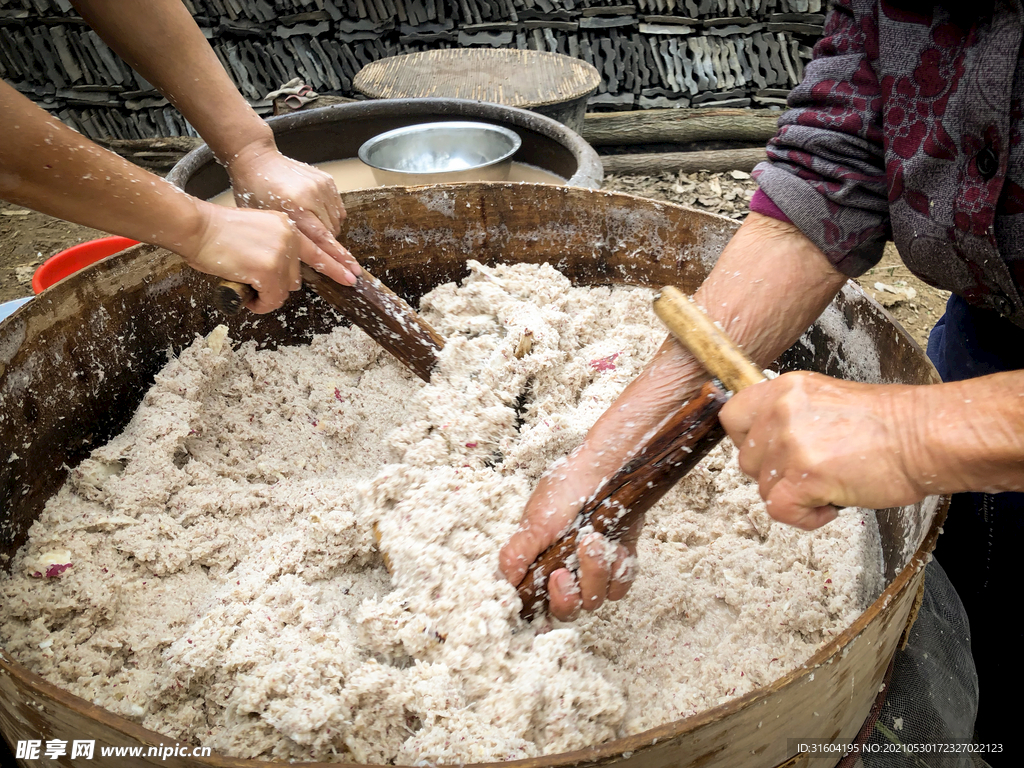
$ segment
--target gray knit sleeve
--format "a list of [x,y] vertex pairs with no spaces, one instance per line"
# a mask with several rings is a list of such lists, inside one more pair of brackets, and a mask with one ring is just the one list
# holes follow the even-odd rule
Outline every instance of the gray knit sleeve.
[[877,3],[843,0],[833,3],[824,31],[801,83],[789,96],[790,109],[779,119],[779,131],[767,146],[768,160],[753,170],[762,191],[845,275],[858,276],[879,261],[890,230],[881,119],[882,93],[871,59],[878,57]]

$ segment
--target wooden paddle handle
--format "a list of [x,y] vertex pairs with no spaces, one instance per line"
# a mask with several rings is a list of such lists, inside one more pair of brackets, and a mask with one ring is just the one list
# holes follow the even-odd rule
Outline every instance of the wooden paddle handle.
[[665,285],[654,299],[654,310],[669,330],[697,359],[708,371],[719,379],[728,390],[735,392],[765,380],[763,372],[750,359],[707,315],[693,300],[675,287]]
[[[541,555],[531,566],[517,590],[523,604],[521,616],[528,621],[545,608],[547,601],[547,583],[551,573],[565,565],[576,552],[578,531],[585,526],[614,540],[620,537],[680,479],[702,459],[725,435],[717,416],[727,399],[726,393],[714,382],[708,382],[700,392],[669,419],[633,458],[615,474],[599,495],[580,510],[571,530]],[[746,355],[691,299],[674,287],[668,286],[661,289],[654,302],[655,311],[669,329],[726,388],[736,391],[764,380],[764,374]]]
[[217,310],[223,314],[229,316],[237,315],[248,302],[256,297],[257,293],[253,287],[247,284],[234,281],[220,280],[214,293],[213,303]]
[[[762,371],[725,332],[721,330],[691,298],[672,286],[664,286],[654,300],[655,312],[673,334],[698,360],[707,370],[715,376],[732,392],[737,392],[748,386],[767,380]],[[832,505],[837,512],[843,510],[844,506]]]
[[[392,354],[424,381],[429,381],[431,372],[436,364],[438,352],[444,347],[443,337],[415,312],[411,306],[389,289],[364,267],[354,286],[342,286],[303,262],[301,269],[303,281],[310,286],[325,300]],[[228,315],[234,315],[256,294],[252,287],[242,283],[221,280],[214,295],[214,303],[218,310]]]

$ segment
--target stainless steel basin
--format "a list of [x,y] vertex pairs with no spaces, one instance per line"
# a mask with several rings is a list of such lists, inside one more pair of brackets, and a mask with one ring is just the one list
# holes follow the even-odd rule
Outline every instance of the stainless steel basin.
[[508,179],[513,157],[523,143],[516,132],[503,126],[467,121],[448,121],[413,125],[391,130],[370,139],[360,146],[358,157],[372,169],[376,181],[383,185],[418,185],[466,181],[504,181]]

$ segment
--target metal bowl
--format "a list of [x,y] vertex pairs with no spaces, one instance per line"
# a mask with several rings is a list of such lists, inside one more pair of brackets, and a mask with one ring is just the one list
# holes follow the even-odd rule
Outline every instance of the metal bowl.
[[522,144],[518,134],[510,129],[492,124],[466,121],[450,121],[413,125],[385,132],[365,142],[358,151],[359,158],[371,168],[378,184],[408,186],[463,181],[503,181],[508,179],[513,157]]

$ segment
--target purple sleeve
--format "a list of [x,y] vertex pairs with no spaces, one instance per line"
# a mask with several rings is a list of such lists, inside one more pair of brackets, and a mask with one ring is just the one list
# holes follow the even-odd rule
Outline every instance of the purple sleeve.
[[818,246],[838,270],[850,276],[860,275],[879,260],[890,229],[881,122],[881,89],[871,61],[878,56],[877,4],[863,0],[840,0],[834,3],[827,19],[824,34],[815,47],[813,60],[807,66],[803,81],[789,96],[790,109],[780,117],[778,134],[767,144],[768,161],[758,165],[753,173],[766,199]]
[[760,188],[754,192],[754,195],[749,204],[749,211],[756,213],[787,223],[791,223],[790,219],[784,213]]

